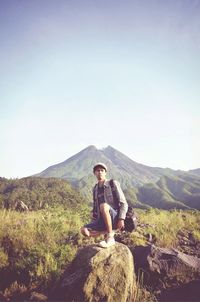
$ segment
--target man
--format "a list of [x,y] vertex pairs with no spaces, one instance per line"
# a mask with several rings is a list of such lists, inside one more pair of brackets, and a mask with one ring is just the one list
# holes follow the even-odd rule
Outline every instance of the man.
[[81,228],[81,233],[85,236],[97,236],[101,234],[105,234],[105,239],[99,243],[99,246],[106,248],[115,244],[114,233],[114,229],[123,230],[124,226],[124,221],[128,207],[128,205],[119,183],[114,180],[113,185],[115,192],[116,197],[117,195],[117,200],[114,200],[110,183],[106,178],[107,168],[104,163],[97,163],[93,168],[93,172],[99,182],[94,186],[93,191],[93,204],[94,202],[93,211],[93,216],[94,220],[90,223]]

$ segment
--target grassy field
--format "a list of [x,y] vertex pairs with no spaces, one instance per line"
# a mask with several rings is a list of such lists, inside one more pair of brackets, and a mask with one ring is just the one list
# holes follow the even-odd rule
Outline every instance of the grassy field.
[[[190,233],[193,238],[200,241],[200,212],[198,211],[170,210],[172,211],[161,210],[150,208],[152,209],[144,211],[142,210],[137,210],[138,215],[140,223],[138,229],[130,235],[133,239],[133,243],[137,245],[142,244],[146,244],[146,239],[150,233],[155,239],[157,245],[161,247],[178,247],[178,234],[185,232]],[[139,238],[141,242],[137,242],[137,238]],[[143,243],[141,241],[143,237]]]
[[[76,254],[77,250],[82,246],[94,242],[94,239],[86,239],[81,236],[79,232],[80,227],[85,223],[89,221],[89,208],[85,205],[78,209],[67,210],[60,206],[43,210],[21,213],[14,211],[0,210],[0,281],[0,290],[8,299],[17,294],[25,294],[35,288],[45,293],[59,277],[66,265],[70,263]],[[139,221],[139,227],[135,232],[125,235],[130,245],[147,245],[149,233],[154,239],[156,245],[163,247],[178,247],[178,234],[185,231],[190,232],[195,240],[200,240],[200,216],[198,211],[183,211],[179,210],[169,211],[164,211],[153,209],[148,210],[137,210]],[[135,301],[140,301],[141,291]]]
[[14,282],[16,287],[16,281],[28,288],[41,286],[44,290],[53,284],[60,275],[62,270],[67,264],[71,262],[77,251],[81,237],[78,233],[81,225],[88,220],[89,213],[88,208],[83,206],[78,213],[76,210],[65,210],[61,207],[51,208],[47,210],[36,211],[25,213],[21,213],[14,211],[0,210],[0,279],[5,281],[0,282],[0,291],[4,291],[7,287],[7,297],[9,294],[9,288],[13,289]]

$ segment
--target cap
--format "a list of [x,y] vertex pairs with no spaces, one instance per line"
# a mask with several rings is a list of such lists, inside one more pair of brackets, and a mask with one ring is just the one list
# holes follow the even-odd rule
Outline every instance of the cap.
[[95,166],[93,167],[93,171],[94,173],[97,167],[101,167],[106,170],[104,171],[107,171],[107,166],[103,163],[99,163],[95,164]]

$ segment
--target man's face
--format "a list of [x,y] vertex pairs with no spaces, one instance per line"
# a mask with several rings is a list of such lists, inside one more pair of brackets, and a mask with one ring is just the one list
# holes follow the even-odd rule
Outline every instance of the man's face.
[[102,167],[98,167],[95,169],[95,173],[94,173],[98,180],[99,181],[104,181],[106,177],[106,170]]

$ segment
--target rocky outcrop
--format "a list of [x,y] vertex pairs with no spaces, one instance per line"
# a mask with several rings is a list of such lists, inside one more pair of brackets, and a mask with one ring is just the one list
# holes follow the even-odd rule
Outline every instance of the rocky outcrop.
[[[194,256],[198,256],[196,257],[200,258],[200,241],[199,241],[194,237],[193,232],[183,229],[178,232],[177,235],[178,242],[177,249],[180,250],[186,254]],[[185,218],[186,220],[186,215]],[[183,215],[182,216],[183,218]]]
[[[142,275],[143,281],[145,285],[150,287],[154,292],[156,291],[161,294],[162,297],[166,296],[167,300],[170,296],[170,301],[174,301],[172,292],[178,301],[190,301],[191,297],[191,292],[196,293],[196,299],[200,296],[200,260],[198,257],[187,255],[175,249],[161,248],[152,245],[144,247],[136,247],[133,251],[136,273],[138,275]],[[186,290],[190,288],[190,293]],[[195,296],[193,301],[198,301],[200,300],[195,300]],[[186,298],[188,293],[188,299]],[[184,296],[181,295],[184,293]]]
[[94,245],[85,247],[79,252],[74,260],[64,273],[59,282],[50,295],[48,300],[77,301],[88,301],[93,302],[98,301],[106,301],[110,302],[118,301],[122,302],[131,301],[132,293],[135,281],[134,276],[133,258],[129,248],[122,244],[118,243],[108,249],[104,249]]
[[[147,289],[154,293],[159,301],[192,301],[199,301],[200,293],[200,258],[185,254],[175,249],[160,248],[153,245],[133,247],[129,249],[125,244],[117,243],[106,250],[95,245],[85,247],[80,250],[73,262],[69,265],[58,283],[48,297],[48,301],[85,302],[113,302],[117,301],[124,302],[133,301],[137,292],[141,289],[136,287],[135,275],[140,283]],[[132,250],[133,256],[132,255],[130,250]]]

